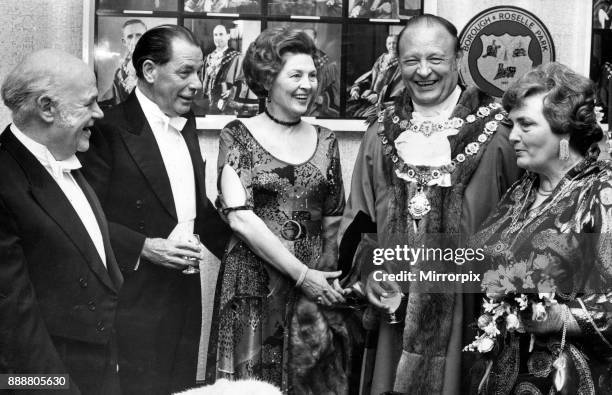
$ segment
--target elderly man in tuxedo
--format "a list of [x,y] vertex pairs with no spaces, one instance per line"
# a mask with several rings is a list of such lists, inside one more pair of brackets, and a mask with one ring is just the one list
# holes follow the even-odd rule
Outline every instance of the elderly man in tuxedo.
[[86,169],[86,176],[98,194],[109,220],[111,240],[125,278],[118,311],[118,330],[121,384],[124,392],[131,394],[166,394],[195,385],[202,305],[199,276],[182,272],[201,257],[201,247],[180,240],[194,233],[199,235],[203,245],[218,257],[222,255],[231,232],[206,196],[205,183],[205,166],[199,146],[194,116],[189,107],[202,87],[203,54],[192,32],[177,25],[162,25],[146,32],[137,43],[132,58],[138,79],[137,86],[126,101],[108,111],[106,119],[98,124],[93,132],[91,149],[82,156]]
[[123,279],[111,247],[107,223],[96,195],[79,170],[81,165],[75,155],[77,151],[85,151],[89,148],[90,126],[104,116],[97,103],[96,81],[93,72],[76,57],[57,50],[42,50],[27,56],[8,76],[2,86],[2,98],[12,113],[13,123],[6,128],[0,137],[0,285],[0,374],[70,374],[68,394],[120,394],[114,324],[119,292]]

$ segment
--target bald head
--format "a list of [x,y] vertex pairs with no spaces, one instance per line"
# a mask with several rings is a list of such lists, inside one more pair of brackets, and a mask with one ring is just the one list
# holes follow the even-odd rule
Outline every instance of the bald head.
[[77,152],[85,152],[89,147],[90,128],[96,120],[102,118],[103,114],[97,103],[97,90],[95,76],[85,63],[70,54],[55,49],[46,49],[29,54],[8,75],[1,88],[3,100],[12,112],[14,124],[26,135],[46,147],[56,160],[65,160]]
[[24,123],[28,117],[32,116],[37,107],[37,103],[43,97],[51,101],[58,101],[65,90],[79,83],[95,83],[95,78],[93,73],[84,62],[72,55],[57,49],[44,49],[32,53],[25,57],[8,75],[4,81],[1,88],[2,98],[5,104],[13,112],[13,119],[17,122]]
[[216,47],[220,49],[225,49],[228,45],[229,39],[230,37],[228,33],[227,28],[223,25],[218,25],[214,27],[213,32],[213,40]]

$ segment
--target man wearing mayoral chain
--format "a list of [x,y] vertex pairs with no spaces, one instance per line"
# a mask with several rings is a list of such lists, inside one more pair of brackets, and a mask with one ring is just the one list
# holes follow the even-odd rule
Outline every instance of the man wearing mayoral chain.
[[[398,37],[398,58],[405,89],[392,105],[381,108],[365,134],[355,164],[350,195],[340,231],[340,267],[350,271],[345,284],[364,290],[369,302],[376,308],[385,311],[381,296],[390,289],[399,289],[398,284],[385,281],[378,282],[364,270],[369,257],[356,251],[365,251],[364,245],[389,246],[397,235],[401,235],[402,244],[410,244],[429,234],[451,234],[466,237],[474,233],[519,174],[503,110],[491,97],[475,88],[459,85],[458,64],[462,55],[455,26],[443,18],[427,14],[410,19]],[[462,361],[461,348],[473,334],[467,328],[478,306],[474,295],[451,293],[422,293],[410,283],[406,304],[399,308],[407,314],[403,324],[390,325],[384,321],[377,325],[379,334],[376,349],[367,349],[362,380],[363,393],[379,394],[388,391],[410,394],[461,394],[462,368],[469,369],[470,365]]]

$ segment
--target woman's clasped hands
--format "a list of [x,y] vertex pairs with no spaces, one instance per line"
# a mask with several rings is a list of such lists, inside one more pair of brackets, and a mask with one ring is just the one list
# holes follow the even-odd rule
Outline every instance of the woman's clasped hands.
[[303,293],[310,299],[318,304],[326,306],[331,306],[336,304],[345,302],[344,295],[351,291],[342,289],[337,278],[343,273],[341,271],[327,272],[311,269],[307,269],[304,279],[300,286]]

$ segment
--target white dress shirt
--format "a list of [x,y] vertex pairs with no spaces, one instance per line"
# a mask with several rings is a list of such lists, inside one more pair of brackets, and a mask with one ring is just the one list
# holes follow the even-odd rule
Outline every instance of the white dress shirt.
[[180,132],[188,121],[182,117],[169,117],[162,112],[158,105],[144,95],[137,86],[135,93],[147,120],[151,128],[161,154],[170,183],[176,211],[178,223],[189,225],[181,231],[189,234],[193,233],[193,225],[196,215],[196,190],[193,166],[187,145],[183,136]]
[[[414,132],[409,129],[402,132],[396,139],[394,143],[399,157],[408,165],[419,166],[440,167],[451,163],[451,149],[448,137],[456,134],[460,131],[453,127],[435,132],[428,136],[418,132]],[[450,118],[459,100],[462,91],[457,85],[454,90],[441,104],[425,108],[414,103],[414,111],[411,119],[418,124],[428,121],[434,123],[446,121]],[[430,180],[427,185],[438,185],[444,187],[451,186],[451,173],[442,173],[440,177]],[[410,182],[417,182],[414,178],[398,170],[396,174],[401,178]]]
[[14,124],[11,124],[11,130],[17,139],[30,151],[49,173],[58,185],[71,204],[80,219],[91,239],[105,267],[106,267],[106,255],[101,231],[98,223],[90,204],[82,190],[70,172],[72,170],[81,168],[81,164],[74,154],[69,158],[61,161],[57,161],[50,152],[47,147],[35,141],[21,132]]

